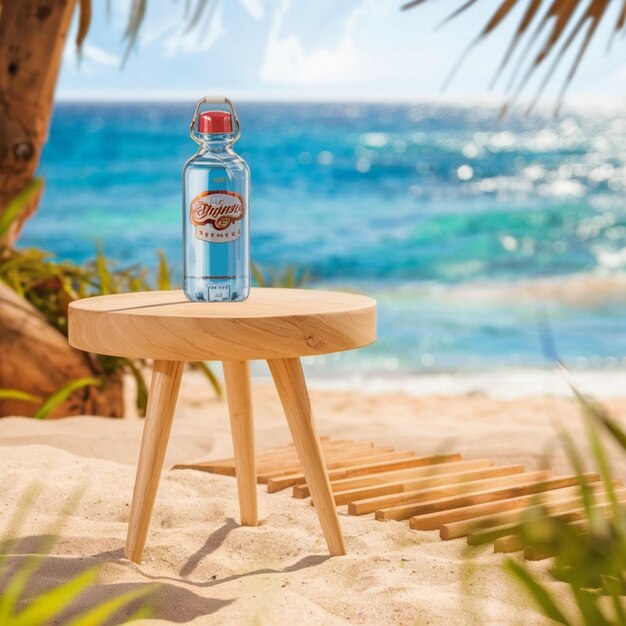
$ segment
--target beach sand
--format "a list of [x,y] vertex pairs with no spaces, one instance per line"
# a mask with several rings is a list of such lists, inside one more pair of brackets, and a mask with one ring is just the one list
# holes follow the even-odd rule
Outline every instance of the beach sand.
[[[157,583],[151,619],[142,623],[237,624],[480,624],[545,623],[528,599],[502,572],[503,555],[493,555],[491,545],[468,549],[464,540],[441,541],[437,532],[412,532],[404,522],[377,522],[370,517],[350,517],[340,510],[349,555],[329,559],[315,513],[307,500],[292,499],[288,490],[272,495],[259,485],[260,527],[239,527],[235,479],[188,470],[164,471],[160,486],[142,566],[136,566],[122,556],[142,423],[137,417],[120,420],[90,417],[77,417],[45,422],[15,417],[0,420],[1,535],[24,490],[33,483],[42,487],[31,511],[15,535],[21,539],[11,550],[14,564],[37,550],[37,538],[51,532],[54,521],[79,489],[84,488],[82,497],[67,519],[54,546],[28,588],[30,595],[59,583],[95,564],[103,567],[98,585],[85,591],[73,611],[148,583]],[[508,400],[479,395],[448,397],[371,394],[313,388],[311,395],[320,434],[373,442],[423,454],[444,450],[459,451],[467,458],[490,457],[498,464],[523,463],[529,471],[549,463],[559,472],[568,472],[567,460],[556,440],[553,419],[561,419],[580,442],[584,435],[576,403],[571,399],[543,397]],[[185,372],[165,466],[207,458],[220,458],[232,454],[226,404],[216,399],[198,374]],[[257,447],[261,449],[291,442],[275,390],[267,384],[255,384],[254,394]],[[626,416],[626,399],[613,398],[606,403],[616,416]],[[533,563],[532,570],[545,571],[546,563]],[[564,593],[559,584],[551,583],[557,595]],[[621,477],[626,477],[626,467],[618,466]]]

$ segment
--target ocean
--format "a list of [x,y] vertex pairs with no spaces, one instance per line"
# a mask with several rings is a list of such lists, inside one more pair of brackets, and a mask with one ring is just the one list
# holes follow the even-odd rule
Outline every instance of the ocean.
[[[497,108],[430,103],[402,104],[344,103],[249,103],[238,105],[243,131],[236,149],[248,162],[252,170],[251,249],[253,260],[267,271],[292,265],[308,275],[310,286],[360,290],[379,302],[379,341],[367,349],[312,359],[307,368],[311,375],[372,385],[375,380],[415,380],[427,373],[446,381],[455,372],[488,385],[493,372],[509,372],[516,378],[552,365],[557,356],[571,368],[605,379],[603,372],[626,370],[626,335],[624,325],[626,298],[626,115],[605,111],[568,112],[559,117],[513,115],[501,123]],[[57,103],[40,171],[47,183],[40,210],[26,226],[20,246],[40,246],[75,262],[93,258],[98,241],[120,266],[138,263],[154,269],[157,249],[165,250],[177,282],[181,282],[180,176],[183,163],[195,151],[187,130],[194,103]],[[469,383],[469,390],[482,388],[480,383]]]

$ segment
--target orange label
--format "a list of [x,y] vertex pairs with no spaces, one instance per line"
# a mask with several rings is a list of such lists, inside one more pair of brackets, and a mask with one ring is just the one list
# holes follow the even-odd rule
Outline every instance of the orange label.
[[244,217],[246,210],[244,198],[240,194],[222,190],[206,191],[199,194],[191,201],[189,217],[196,230],[196,238],[211,242],[222,243],[236,240],[241,234],[241,221]]

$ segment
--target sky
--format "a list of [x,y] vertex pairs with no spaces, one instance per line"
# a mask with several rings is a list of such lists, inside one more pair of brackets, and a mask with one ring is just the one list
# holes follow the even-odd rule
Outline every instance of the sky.
[[[519,19],[520,11],[509,17],[502,28],[468,52],[468,48],[497,5],[493,0],[483,0],[461,17],[439,28],[442,20],[461,0],[437,0],[407,12],[400,12],[401,0],[212,0],[201,17],[191,29],[189,16],[185,17],[185,0],[150,0],[137,44],[121,67],[127,43],[123,39],[130,1],[112,0],[110,14],[106,14],[105,3],[94,0],[93,22],[79,64],[72,33],[66,47],[57,92],[59,99],[120,100],[191,100],[205,94],[225,94],[238,99],[351,100],[413,100],[443,98],[461,102],[476,98],[502,98],[502,88],[489,92],[489,83]],[[626,42],[617,37],[610,53],[606,52],[611,17],[603,24],[568,94],[573,101],[623,96],[626,91]],[[444,92],[444,80],[460,58],[464,64]],[[564,70],[547,93],[548,99],[560,84]]]

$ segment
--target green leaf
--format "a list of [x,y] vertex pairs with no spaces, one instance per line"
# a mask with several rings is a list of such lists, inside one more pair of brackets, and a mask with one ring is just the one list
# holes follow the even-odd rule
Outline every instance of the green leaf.
[[13,223],[28,209],[30,204],[41,190],[43,185],[43,178],[33,178],[26,184],[20,192],[9,201],[4,210],[0,216],[0,240],[5,236]]
[[98,378],[85,377],[71,381],[49,396],[42,404],[33,416],[37,419],[46,419],[52,413],[73,393],[77,390],[87,386],[101,386],[102,380]]
[[570,623],[558,607],[548,590],[537,581],[527,569],[512,559],[507,559],[504,566],[506,570],[520,582],[528,591],[543,612],[545,616],[557,622],[568,625]]
[[125,593],[110,599],[86,611],[67,623],[67,626],[99,626],[105,623],[114,613],[140,598],[144,598],[155,591],[158,585],[148,585]]
[[[601,409],[591,402],[573,386],[572,387],[574,392],[582,406],[588,434],[591,444],[592,453],[600,474],[611,505],[613,519],[616,521],[623,519],[623,512],[615,493],[613,476],[610,465],[607,458],[606,453],[598,432],[596,425]],[[591,518],[590,522],[596,521]]]
[[611,626],[600,610],[597,604],[598,596],[592,592],[572,586],[572,591],[580,613],[583,618],[583,623],[595,626]]
[[218,397],[223,397],[223,391],[222,386],[220,382],[210,367],[204,362],[200,361],[198,362],[193,362],[192,365],[197,368],[204,373],[207,378],[211,384],[215,392]]
[[11,626],[46,626],[56,616],[72,604],[77,597],[83,593],[88,586],[93,584],[97,578],[98,572],[97,568],[90,568],[69,581],[61,585],[41,594],[29,602],[28,606],[16,615],[11,622]]
[[107,265],[107,261],[101,245],[98,245],[98,249],[96,259],[96,269],[100,287],[100,295],[107,295],[117,292],[114,288],[114,282],[110,271]]
[[15,389],[4,388],[0,388],[0,400],[16,400],[33,403],[42,403],[42,398],[26,392]]
[[167,261],[165,254],[163,250],[157,250],[159,261],[157,279],[157,285],[159,290],[167,290],[171,289],[171,283]]

